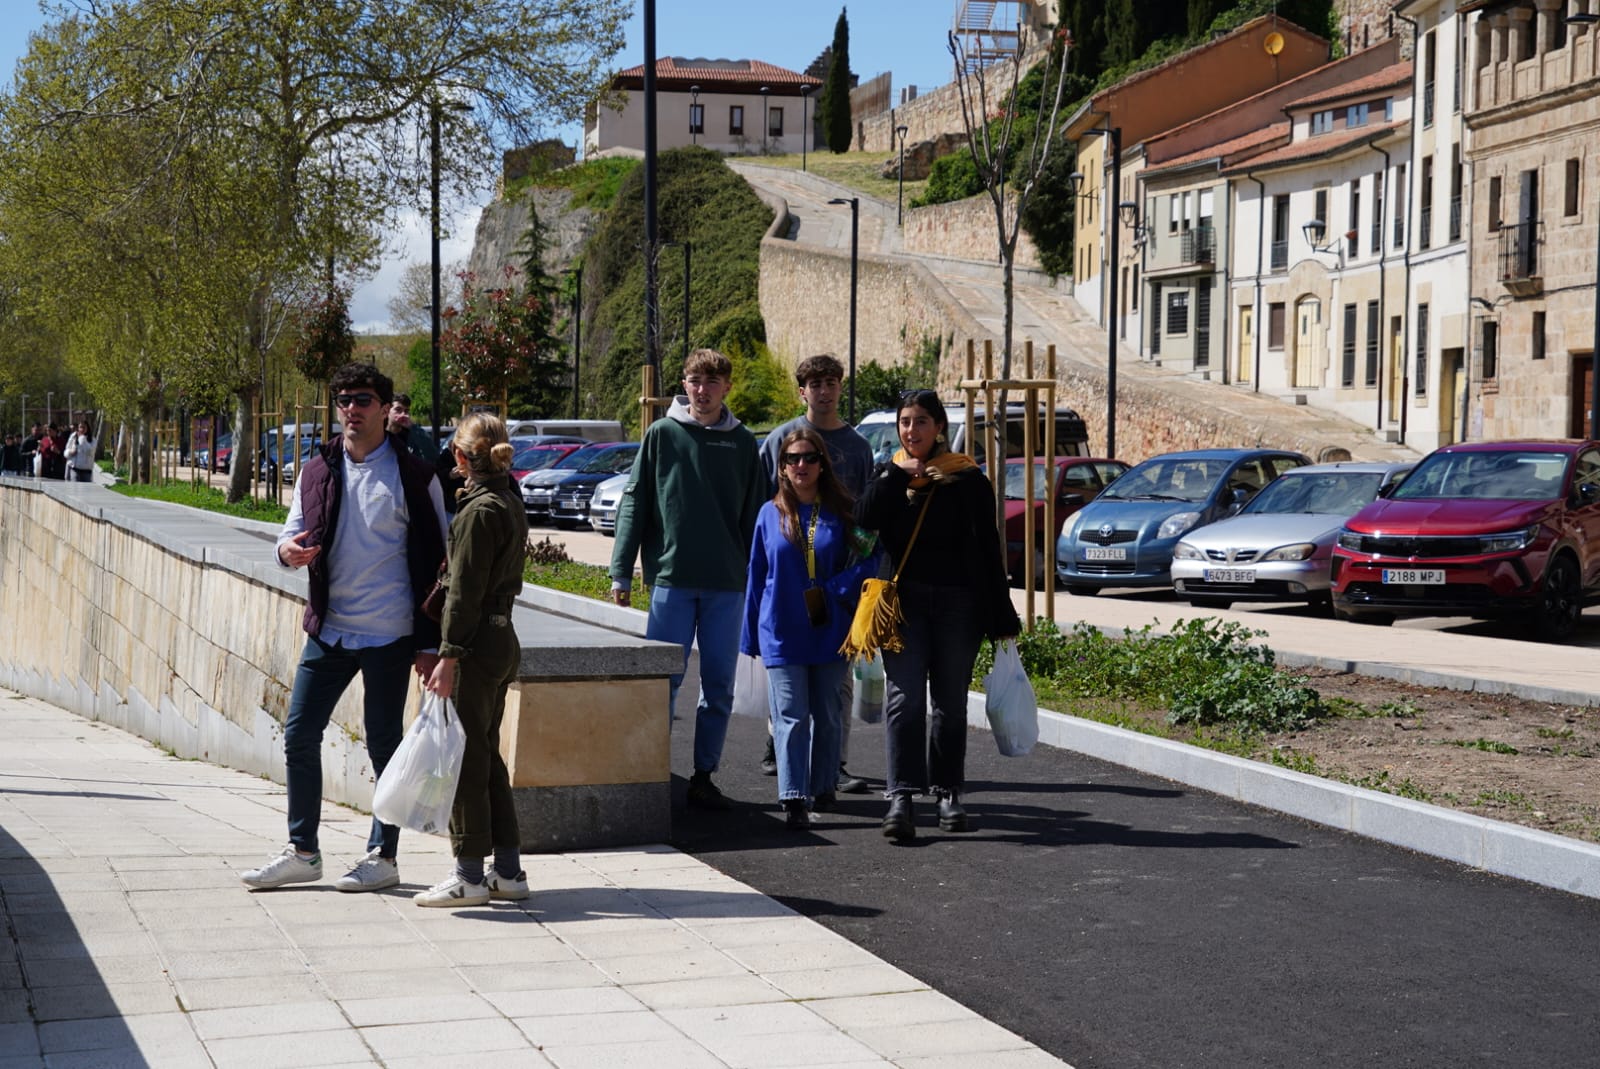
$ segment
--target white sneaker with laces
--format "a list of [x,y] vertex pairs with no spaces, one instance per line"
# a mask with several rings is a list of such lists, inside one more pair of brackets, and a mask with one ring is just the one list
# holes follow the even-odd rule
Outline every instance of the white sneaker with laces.
[[469,883],[453,872],[450,877],[425,891],[416,894],[413,899],[417,905],[424,907],[452,908],[487,904],[491,897],[488,885],[484,883]]
[[525,872],[519,871],[515,877],[510,879],[502,876],[491,867],[487,872],[485,882],[492,899],[501,900],[524,900],[531,895]]
[[353,892],[374,891],[394,886],[400,882],[396,860],[381,857],[379,849],[374,848],[347,873],[336,881],[334,887],[341,892]]
[[260,867],[240,873],[241,880],[245,886],[254,889],[271,889],[292,884],[321,882],[322,876],[322,861],[320,853],[307,858],[300,855],[294,845],[290,844],[279,854]]

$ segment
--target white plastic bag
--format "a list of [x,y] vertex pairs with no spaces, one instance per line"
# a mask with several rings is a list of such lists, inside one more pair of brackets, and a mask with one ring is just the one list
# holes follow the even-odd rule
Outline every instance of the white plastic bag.
[[769,718],[770,701],[767,670],[760,657],[741,654],[736,665],[736,670],[732,712],[736,715]]
[[856,661],[852,669],[853,681],[852,714],[863,723],[878,723],[883,719],[885,707],[885,677],[881,654],[875,652],[872,657]]
[[465,732],[451,700],[425,691],[420,711],[375,785],[373,813],[380,821],[417,831],[446,834],[466,746]]
[[985,677],[985,708],[999,752],[1004,756],[1022,756],[1028,754],[1039,738],[1036,696],[1022,665],[1016,641],[1005,638],[996,645],[993,670]]

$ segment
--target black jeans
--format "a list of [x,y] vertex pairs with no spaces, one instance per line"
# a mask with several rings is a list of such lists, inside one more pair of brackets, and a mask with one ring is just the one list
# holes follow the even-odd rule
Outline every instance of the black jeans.
[[484,858],[497,848],[520,847],[520,836],[508,770],[500,751],[499,740],[509,685],[516,680],[521,661],[521,644],[507,616],[486,617],[475,635],[471,655],[458,662],[455,700],[457,713],[466,732],[466,747],[451,816],[450,829],[453,856],[460,858]]
[[[978,616],[978,603],[969,588],[933,586],[901,581],[899,592],[903,617],[904,651],[883,653],[886,684],[887,795],[934,790],[959,792],[963,788],[968,695],[972,672],[983,635]],[[931,691],[932,711],[927,708]]]

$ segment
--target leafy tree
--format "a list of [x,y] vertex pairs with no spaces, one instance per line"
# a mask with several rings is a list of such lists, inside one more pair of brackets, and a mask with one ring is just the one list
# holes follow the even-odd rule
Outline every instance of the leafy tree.
[[[405,266],[399,281],[387,304],[391,327],[398,332],[408,334],[431,334],[432,274],[432,262],[414,261]],[[465,270],[465,265],[459,261],[441,265],[441,308],[460,303],[460,273]]]
[[971,152],[957,151],[936,159],[930,167],[928,181],[922,195],[912,198],[912,208],[955,201],[978,195],[984,191],[984,186]]
[[835,153],[848,152],[854,136],[850,99],[849,32],[846,8],[842,8],[836,23],[828,72],[818,104],[818,111],[829,149]]
[[[410,394],[414,422],[431,428],[433,409],[432,374],[432,335],[424,335],[415,339],[405,352],[405,363],[411,374]],[[448,423],[453,414],[463,410],[463,398],[453,387],[449,378],[441,373],[441,391],[439,414],[441,426]]]
[[521,270],[511,265],[503,269],[502,285],[482,289],[471,271],[462,275],[463,306],[445,310],[447,326],[441,335],[441,350],[450,384],[467,403],[499,403],[515,390],[533,389],[537,398],[560,390],[564,367],[559,341],[550,330],[554,310],[551,301],[526,288]]

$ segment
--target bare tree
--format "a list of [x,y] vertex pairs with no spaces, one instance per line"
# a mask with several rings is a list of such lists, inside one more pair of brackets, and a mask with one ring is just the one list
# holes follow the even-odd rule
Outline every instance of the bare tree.
[[[414,261],[407,264],[387,304],[391,328],[397,334],[428,334],[431,328],[430,309],[432,297],[431,263],[422,261]],[[460,260],[440,265],[441,310],[461,304],[461,275],[466,265]]]

